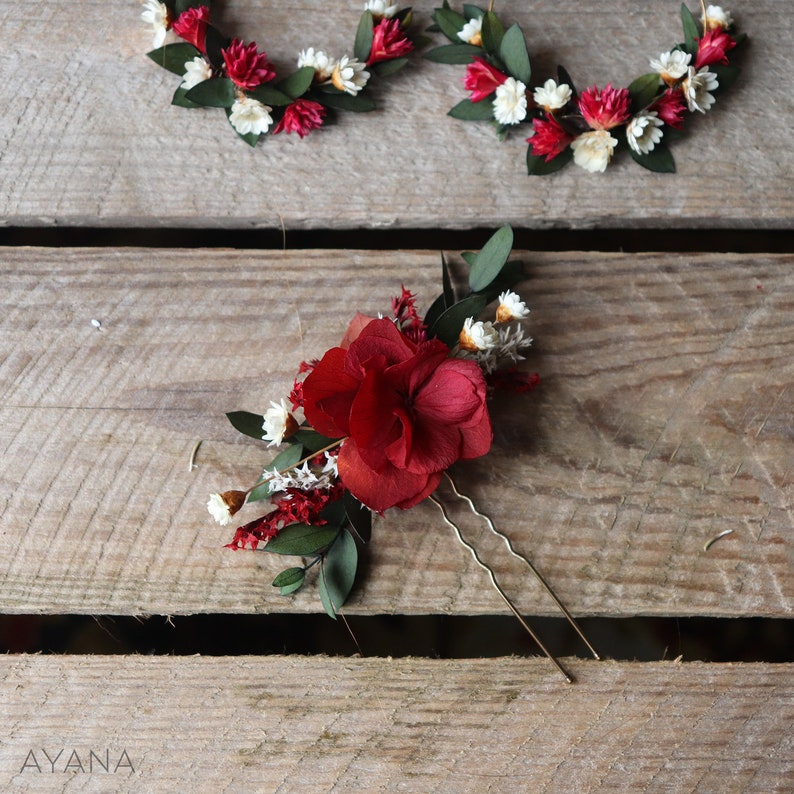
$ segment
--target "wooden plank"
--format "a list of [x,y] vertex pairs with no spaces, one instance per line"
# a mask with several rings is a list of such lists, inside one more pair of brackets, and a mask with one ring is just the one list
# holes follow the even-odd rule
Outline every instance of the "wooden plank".
[[[7,657],[0,658],[5,736],[0,746],[0,787],[17,792],[50,791],[78,783],[85,791],[166,792],[194,787],[202,791],[386,791],[473,794],[540,790],[549,792],[596,791],[790,792],[794,786],[794,686],[791,665],[622,664],[574,661],[581,683],[567,687],[542,660],[517,659],[459,660],[262,657]],[[105,773],[90,756],[92,749],[111,769]],[[53,769],[43,753],[53,758],[63,750]]]
[[[526,177],[524,133],[500,145],[489,125],[457,122],[445,114],[464,94],[463,67],[436,65],[415,57],[409,69],[378,90],[379,111],[368,115],[347,114],[337,125],[303,140],[281,135],[253,151],[234,136],[219,111],[189,112],[169,105],[177,80],[143,56],[152,40],[134,4],[111,12],[101,0],[53,1],[42,14],[20,15],[16,3],[0,2],[0,24],[16,55],[0,62],[0,105],[16,109],[0,116],[0,222],[7,225],[204,226],[279,229],[338,228],[453,228],[509,222],[522,227],[791,228],[794,217],[794,156],[783,120],[794,115],[794,94],[783,90],[791,64],[792,17],[784,0],[734,4],[731,11],[755,43],[738,58],[744,70],[740,82],[706,115],[691,119],[686,139],[674,144],[678,175],[651,175],[625,157],[604,175],[589,175],[574,165],[548,180]],[[550,76],[564,63],[579,88],[610,81],[619,86],[648,71],[648,61],[682,39],[678,2],[654,3],[617,0],[599,14],[583,1],[565,0],[551,4],[499,4],[506,21],[518,21],[525,29],[538,79]],[[214,10],[223,31],[259,42],[281,69],[291,69],[300,50],[312,45],[340,53],[351,48],[362,0],[343,0],[329,14],[325,3],[309,0],[281,4],[239,0]],[[427,26],[434,2],[415,8],[421,29]]]
[[[250,484],[273,453],[236,433],[223,417],[226,410],[261,410],[287,393],[300,360],[315,357],[338,340],[353,310],[386,311],[403,282],[419,294],[421,311],[439,291],[439,255],[432,252],[220,251],[9,249],[2,253],[0,329],[0,509],[0,610],[12,613],[154,613],[312,611],[320,609],[314,584],[293,598],[280,598],[269,584],[284,562],[269,555],[224,550],[232,529],[214,526],[204,507],[208,492]],[[497,396],[495,444],[490,456],[456,466],[455,478],[538,565],[574,612],[595,615],[789,615],[794,607],[792,552],[792,382],[794,378],[794,256],[636,255],[524,253],[527,278],[518,288],[533,308],[529,330],[536,340],[526,366],[540,372],[544,384],[534,394]],[[502,604],[430,504],[407,512],[391,511],[375,526],[366,571],[348,609],[358,613],[497,613]],[[447,494],[454,515],[500,573],[508,590],[527,614],[554,614],[554,609],[523,569]],[[187,470],[191,448],[202,439],[195,471]],[[704,544],[726,529],[733,532],[704,552]],[[251,505],[239,517],[242,524],[260,513]]]

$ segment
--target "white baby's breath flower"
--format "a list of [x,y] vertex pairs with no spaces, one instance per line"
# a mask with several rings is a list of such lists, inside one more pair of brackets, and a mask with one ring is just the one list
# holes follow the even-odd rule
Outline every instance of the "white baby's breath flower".
[[724,30],[729,28],[735,23],[729,11],[723,10],[720,6],[712,5],[708,5],[706,9],[706,29],[711,30],[721,28]]
[[514,362],[525,359],[518,351],[531,346],[533,339],[524,335],[523,327],[520,324],[515,326],[505,326],[499,330],[499,339],[496,349],[497,354],[502,358],[509,358]]
[[251,133],[256,134],[266,133],[273,121],[270,115],[271,107],[249,97],[241,97],[234,102],[231,109],[229,120],[236,130],[243,135]]
[[494,117],[501,125],[512,125],[523,121],[527,114],[526,84],[510,76],[504,83],[497,87],[496,96],[493,102]]
[[284,399],[282,398],[279,403],[271,401],[271,407],[267,409],[263,417],[263,440],[269,441],[268,447],[281,444],[284,438],[294,434],[297,427],[297,422],[287,407]]
[[482,46],[482,36],[481,32],[483,16],[470,19],[457,34],[459,39],[466,43],[478,46]]
[[693,67],[689,67],[688,75],[681,85],[682,91],[690,111],[697,111],[704,113],[711,108],[715,101],[714,96],[708,92],[717,89],[719,85],[717,75],[709,71],[707,66],[697,71]]
[[330,454],[327,450],[324,454],[326,459],[325,463],[322,469],[322,474],[331,476],[335,478],[338,476],[338,454]]
[[313,47],[300,51],[297,64],[299,68],[310,66],[315,69],[315,80],[318,82],[326,82],[330,79],[336,65],[336,61],[332,59],[323,51],[319,50],[315,51]]
[[503,323],[524,318],[528,316],[530,312],[524,301],[521,300],[517,293],[507,290],[499,295],[499,304],[496,311],[496,323]]
[[496,346],[499,340],[499,334],[491,322],[476,321],[472,318],[467,318],[465,321],[459,337],[459,344],[461,349],[469,351],[478,351],[491,349]]
[[626,125],[626,137],[631,148],[638,154],[646,154],[653,150],[662,139],[664,133],[659,128],[663,126],[663,122],[655,111],[643,111],[634,116]]
[[351,58],[344,56],[335,66],[331,75],[330,82],[339,90],[352,95],[357,95],[364,87],[367,83],[371,73],[365,70],[366,64],[360,62],[355,58]]
[[574,162],[589,172],[604,172],[611,159],[618,141],[607,130],[594,130],[580,135],[570,144],[574,152]]
[[144,9],[141,14],[141,19],[146,23],[152,25],[153,33],[153,47],[158,48],[163,45],[169,25],[169,14],[168,9],[165,4],[156,0],[145,0],[144,4]]
[[651,59],[650,64],[651,68],[658,72],[665,83],[671,85],[686,75],[691,59],[691,55],[680,50],[675,50],[660,54],[659,59]]
[[247,496],[245,492],[232,490],[222,493],[215,493],[211,494],[207,503],[208,510],[211,515],[220,525],[225,526],[244,504]]
[[552,79],[547,79],[543,85],[536,88],[534,92],[534,100],[537,105],[544,108],[548,112],[562,108],[571,100],[572,92],[571,87],[564,83],[559,85]]
[[364,7],[364,11],[370,11],[374,18],[392,18],[400,8],[396,4],[392,4],[389,0],[367,0]]
[[185,71],[182,82],[180,87],[187,90],[212,77],[212,69],[209,63],[201,56],[197,56],[190,61],[185,62]]

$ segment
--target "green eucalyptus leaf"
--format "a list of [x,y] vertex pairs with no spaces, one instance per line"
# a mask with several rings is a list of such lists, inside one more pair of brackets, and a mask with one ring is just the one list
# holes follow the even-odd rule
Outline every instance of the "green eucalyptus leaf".
[[222,50],[227,48],[232,41],[219,31],[213,25],[208,25],[206,30],[205,43],[206,56],[214,68],[219,69],[224,66],[224,59],[222,54]]
[[335,440],[324,436],[311,428],[301,428],[288,440],[292,443],[299,445],[305,448],[307,454],[314,453],[332,444]]
[[337,611],[343,606],[354,584],[358,561],[358,554],[355,541],[350,533],[346,530],[342,530],[333,545],[328,551],[321,565],[319,580],[319,589],[321,601],[327,614],[335,620]]
[[342,500],[347,518],[351,526],[362,542],[366,543],[370,540],[372,524],[372,511],[364,505],[348,491],[345,491],[343,495]]
[[714,94],[717,95],[729,89],[736,81],[741,71],[738,66],[715,64],[708,67],[709,71],[715,74],[719,83],[718,88],[714,90]]
[[280,107],[288,105],[293,101],[292,97],[276,88],[266,84],[263,84],[247,91],[247,95],[269,106],[276,107]]
[[432,18],[436,23],[444,34],[454,43],[460,43],[461,41],[457,34],[463,29],[468,20],[461,14],[447,7],[435,9]]
[[468,266],[472,267],[476,264],[477,258],[477,253],[468,251],[461,253],[461,257],[470,265]]
[[570,75],[564,67],[559,64],[557,68],[557,73],[558,79],[557,81],[559,85],[566,84],[571,88],[572,94],[574,96],[576,95],[576,91],[575,86],[572,79]]
[[694,56],[697,51],[697,44],[695,40],[700,37],[699,28],[694,16],[684,2],[681,6],[681,15],[685,39],[684,50],[688,53]]
[[646,154],[639,154],[629,147],[630,154],[636,162],[651,171],[661,173],[674,173],[676,169],[673,156],[669,149],[662,143],[658,143],[652,151]]
[[423,57],[430,61],[443,64],[466,65],[470,63],[475,56],[481,57],[484,53],[481,47],[463,43],[461,44],[452,44],[439,46],[425,53]]
[[272,582],[272,586],[282,588],[298,583],[302,584],[305,577],[305,569],[302,567],[291,567],[282,571],[276,576]]
[[175,106],[190,108],[196,108],[200,106],[186,98],[187,89],[184,88],[180,85],[176,90],[172,98],[171,104]]
[[185,42],[175,42],[151,51],[147,53],[147,56],[156,63],[167,70],[182,77],[185,73],[185,63],[191,61],[197,56],[201,56],[201,52],[197,48],[190,44]]
[[517,261],[509,261],[505,265],[499,275],[488,287],[484,292],[480,293],[485,299],[486,305],[497,298],[501,292],[511,289],[519,282],[525,279],[525,275],[523,267],[521,263]]
[[278,90],[287,95],[293,99],[297,99],[307,92],[311,86],[315,75],[314,67],[308,66],[300,68],[296,71],[280,81],[277,85]]
[[469,21],[474,19],[478,19],[484,15],[485,11],[484,9],[472,4],[463,4],[462,8],[464,17]]
[[245,435],[262,440],[263,436],[263,430],[264,416],[245,411],[236,411],[225,413],[228,419],[234,428]]
[[431,328],[438,319],[448,307],[443,294],[440,294],[433,302],[425,314],[424,321],[428,328]]
[[506,224],[496,231],[486,243],[477,255],[469,275],[469,286],[473,292],[478,292],[486,288],[497,276],[507,261],[512,249],[514,237],[512,228]]
[[560,170],[571,161],[573,157],[572,149],[568,148],[546,163],[545,156],[539,156],[533,155],[530,146],[527,153],[527,166],[528,174],[542,176],[554,173]]
[[442,287],[444,300],[447,306],[451,305],[454,301],[454,295],[448,266],[444,255],[442,251],[441,255],[442,269]]
[[493,119],[493,105],[491,101],[485,100],[475,103],[468,99],[462,100],[449,111],[448,115],[459,120],[470,121],[487,121]]
[[298,590],[303,586],[305,580],[302,580],[286,586],[280,588],[280,595],[284,596],[289,595]]
[[365,10],[361,17],[356,34],[354,46],[354,55],[360,62],[365,63],[369,58],[372,49],[374,20],[371,11]]
[[509,73],[516,79],[528,86],[531,79],[531,65],[524,35],[518,24],[513,24],[504,34],[499,47],[499,54]]
[[333,91],[335,92],[320,92],[315,97],[317,101],[327,107],[339,110],[343,110],[355,112],[369,112],[375,110],[376,106],[375,102],[368,97],[359,95],[353,95],[342,92]]
[[465,321],[468,317],[477,317],[484,309],[488,301],[484,295],[470,295],[452,306],[443,312],[430,329],[430,335],[436,337],[450,347],[454,346],[457,342]]
[[504,31],[503,25],[497,15],[493,11],[488,11],[483,15],[482,27],[481,31],[483,47],[488,53],[495,54],[499,53]]
[[347,520],[346,511],[344,503],[341,499],[327,503],[320,513],[320,517],[329,524],[339,527],[343,526]]
[[186,93],[186,98],[199,105],[212,107],[229,108],[233,105],[236,97],[234,84],[227,78],[213,78],[200,82]]
[[302,556],[308,556],[318,554],[329,546],[336,538],[340,531],[340,527],[329,525],[316,526],[303,524],[292,524],[281,529],[276,537],[270,540],[262,547],[264,551],[283,555]]
[[408,64],[408,58],[400,57],[376,63],[369,67],[373,74],[380,78],[384,78],[392,75],[398,72]]
[[637,78],[630,84],[628,88],[634,107],[635,112],[642,110],[652,103],[659,91],[661,84],[659,73],[653,73],[648,73]]

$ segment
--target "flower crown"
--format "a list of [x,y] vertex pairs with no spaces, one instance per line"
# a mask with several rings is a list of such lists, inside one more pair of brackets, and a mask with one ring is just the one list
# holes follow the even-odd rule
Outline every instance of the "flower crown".
[[740,72],[737,66],[730,65],[728,55],[746,36],[729,32],[735,25],[730,13],[715,5],[703,6],[700,26],[686,5],[680,6],[685,41],[650,61],[653,72],[640,76],[626,88],[591,86],[578,95],[567,70],[558,66],[557,80],[549,79],[530,92],[532,71],[524,33],[516,23],[506,29],[495,12],[464,4],[462,14],[450,8],[447,2],[432,15],[437,27],[454,43],[430,50],[424,57],[443,64],[467,64],[464,86],[471,94],[450,110],[449,115],[465,121],[492,121],[501,139],[512,126],[531,121],[527,165],[529,174],[544,175],[557,171],[571,161],[591,172],[604,172],[616,150],[625,146],[635,161],[652,172],[675,172],[675,161],[665,142],[679,136],[687,111],[705,113],[715,103],[715,95],[731,86]]
[[[367,0],[356,33],[352,57],[345,55],[337,59],[311,47],[299,53],[296,71],[280,79],[264,51],[259,51],[255,42],[247,44],[239,38],[229,39],[210,24],[209,0],[145,0],[141,19],[152,26],[154,50],[146,54],[156,63],[183,78],[173,97],[172,104],[186,108],[215,107],[224,109],[233,130],[252,147],[267,133],[297,133],[301,138],[323,125],[329,113],[340,111],[368,112],[375,109],[375,103],[366,92],[371,76],[385,77],[399,71],[407,62],[405,56],[415,48],[408,32],[412,18],[411,8],[402,9],[386,0]],[[170,29],[184,41],[163,44]]]
[[[405,288],[392,300],[391,317],[355,314],[340,342],[316,360],[301,363],[289,397],[272,402],[263,415],[240,411],[226,414],[236,430],[274,446],[287,445],[265,468],[261,478],[248,489],[211,494],[207,509],[224,526],[248,503],[269,499],[272,509],[237,529],[228,547],[302,557],[303,562],[283,569],[271,582],[284,596],[301,588],[311,568],[318,568],[319,596],[326,612],[334,619],[354,586],[358,565],[358,544],[370,541],[373,514],[393,508],[409,509],[427,498],[434,502],[478,564],[488,572],[494,587],[547,655],[558,665],[500,588],[493,573],[464,538],[434,493],[445,476],[454,490],[532,570],[579,633],[575,622],[534,568],[453,483],[447,471],[457,461],[480,457],[490,450],[493,434],[487,398],[494,389],[527,392],[539,383],[538,375],[519,371],[516,365],[531,342],[521,326],[530,311],[512,288],[523,275],[519,263],[509,261],[513,232],[507,225],[495,233],[478,253],[462,254],[470,268],[467,295],[456,299],[446,263],[442,257],[443,290],[422,318],[416,308],[416,297]],[[477,319],[490,303],[499,300],[492,320]]]

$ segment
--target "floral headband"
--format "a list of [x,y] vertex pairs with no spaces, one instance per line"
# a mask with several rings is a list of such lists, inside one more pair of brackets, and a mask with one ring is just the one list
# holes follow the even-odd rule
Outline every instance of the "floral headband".
[[[522,276],[520,264],[508,261],[514,239],[509,225],[494,233],[479,253],[462,254],[470,268],[467,295],[455,297],[446,263],[442,258],[443,291],[420,317],[414,295],[403,287],[401,295],[391,300],[391,316],[354,315],[339,344],[326,351],[321,358],[301,363],[290,394],[260,414],[241,411],[226,414],[236,430],[274,446],[287,445],[265,468],[260,479],[247,489],[211,494],[207,509],[224,526],[247,504],[268,499],[270,510],[237,528],[228,547],[303,558],[301,563],[282,570],[271,582],[285,596],[304,585],[311,569],[316,568],[320,599],[326,612],[335,619],[353,587],[358,569],[358,546],[370,540],[373,514],[393,508],[408,509],[427,499],[434,503],[519,621],[568,680],[572,680],[529,627],[474,548],[463,536],[435,492],[443,479],[535,575],[585,642],[579,627],[532,564],[457,487],[447,471],[456,462],[486,455],[491,446],[493,434],[488,401],[494,389],[526,393],[539,383],[537,374],[520,371],[517,365],[531,341],[522,326],[530,311],[512,288]],[[492,321],[477,319],[488,305],[498,300]]]
[[[412,16],[410,9],[402,9],[386,0],[367,0],[356,33],[352,56],[345,55],[338,59],[312,47],[303,50],[298,57],[296,71],[280,79],[264,51],[259,51],[255,42],[247,44],[239,38],[229,39],[211,25],[209,0],[145,0],[141,19],[152,26],[154,50],[147,54],[157,64],[181,77],[182,81],[174,93],[172,104],[186,108],[213,107],[224,109],[232,129],[252,147],[267,133],[296,133],[302,138],[324,124],[328,115],[338,111],[368,112],[375,109],[375,102],[368,96],[367,88],[372,77],[386,77],[400,70],[407,62],[406,56],[415,46],[409,35]],[[164,44],[168,31],[172,31],[183,41]]]
[[728,54],[747,37],[731,32],[735,25],[730,13],[718,6],[702,4],[700,25],[684,3],[681,7],[684,41],[649,62],[653,71],[634,80],[627,88],[614,88],[610,82],[602,90],[593,85],[578,95],[571,78],[563,67],[558,67],[557,80],[548,79],[530,93],[532,71],[524,33],[516,23],[506,28],[493,10],[493,1],[487,11],[467,4],[458,13],[445,2],[433,12],[434,25],[453,43],[430,50],[424,57],[438,63],[467,65],[464,86],[471,94],[450,110],[449,115],[464,121],[491,121],[501,139],[515,125],[532,122],[527,159],[528,174],[541,175],[553,173],[572,161],[589,172],[604,172],[618,148],[626,148],[637,163],[654,172],[675,172],[675,162],[666,142],[678,138],[687,112],[705,113],[714,105],[716,95],[730,87],[739,75],[739,68],[729,64]]

